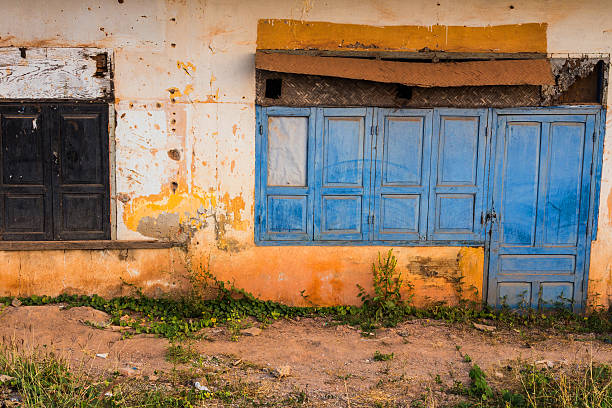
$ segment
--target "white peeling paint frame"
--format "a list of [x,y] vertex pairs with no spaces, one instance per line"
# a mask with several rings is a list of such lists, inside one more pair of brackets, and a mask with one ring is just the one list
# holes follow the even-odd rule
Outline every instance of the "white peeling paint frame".
[[112,50],[99,48],[34,48],[0,47],[0,99],[13,100],[83,100],[113,101],[113,87],[111,79],[111,66]]
[[116,122],[116,113],[114,105],[110,103],[109,108],[108,135],[109,139],[109,167],[110,175],[109,173],[110,180],[109,184],[110,190],[110,212],[111,240],[117,240],[117,200],[116,193],[117,195],[116,182],[116,140],[115,136]]

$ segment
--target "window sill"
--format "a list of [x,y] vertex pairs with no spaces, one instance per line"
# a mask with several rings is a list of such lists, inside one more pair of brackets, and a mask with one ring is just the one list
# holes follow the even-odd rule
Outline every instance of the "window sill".
[[55,250],[110,250],[133,249],[161,249],[177,247],[183,247],[184,243],[175,242],[161,241],[121,240],[84,240],[80,241],[0,241],[0,251],[32,251]]
[[443,241],[406,241],[343,241],[302,241],[296,240],[290,241],[276,240],[256,240],[255,243],[258,246],[341,246],[379,246],[416,247],[484,247],[484,241],[463,241],[459,240]]

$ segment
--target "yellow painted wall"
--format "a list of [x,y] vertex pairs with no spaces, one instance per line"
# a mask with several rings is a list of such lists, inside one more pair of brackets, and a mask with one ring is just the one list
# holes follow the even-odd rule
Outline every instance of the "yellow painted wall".
[[[120,293],[120,277],[154,292],[185,287],[184,275],[209,258],[212,272],[264,298],[303,305],[302,290],[309,300],[321,304],[357,302],[355,283],[369,284],[371,264],[386,247],[257,247],[253,244],[255,145],[255,95],[254,55],[256,48],[319,47],[327,49],[400,50],[431,49],[451,51],[543,52],[564,54],[609,53],[612,46],[612,3],[593,0],[579,2],[518,0],[512,2],[484,0],[448,1],[354,0],[266,0],[153,0],[97,1],[30,0],[4,0],[0,17],[0,46],[85,46],[113,48],[116,121],[116,149],[117,235],[119,239],[173,238],[189,240],[189,250],[80,251],[22,252],[0,252],[0,294],[53,294],[79,291],[110,296]],[[464,294],[478,298],[482,287],[483,251],[477,248],[396,248],[400,269],[415,286],[414,295],[418,304],[430,300],[457,301],[457,279],[462,278]],[[598,241],[593,246],[590,279],[590,298],[604,305],[611,303],[612,238],[611,159],[612,143],[606,144]]]
[[345,24],[284,19],[263,19],[258,22],[257,49],[308,49],[338,51],[342,50],[359,51],[404,51],[417,52],[422,50],[456,52],[502,52],[511,53],[524,52],[547,53],[546,31],[547,27],[546,23],[532,23],[474,27],[433,25],[429,26],[400,25],[388,26],[375,26],[359,24]]

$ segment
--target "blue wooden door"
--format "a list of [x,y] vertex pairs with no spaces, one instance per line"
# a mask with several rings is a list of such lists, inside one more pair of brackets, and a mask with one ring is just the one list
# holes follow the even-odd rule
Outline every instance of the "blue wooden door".
[[544,308],[558,305],[571,306],[576,310],[582,309],[586,257],[588,212],[595,119],[595,115],[547,114],[555,111],[540,110],[533,114],[501,115],[497,117],[493,198],[488,218],[492,221],[488,289],[488,303],[497,306]]
[[317,200],[314,210],[314,228],[315,240],[363,241],[369,239],[369,192],[370,184],[372,139],[371,132],[373,108],[320,108],[317,116],[315,174],[316,172],[315,195]]
[[372,191],[374,204],[372,218],[374,229],[374,240],[396,241],[417,241],[426,239],[431,139],[432,131],[432,110],[379,109],[378,112],[375,151],[376,158],[374,187]]

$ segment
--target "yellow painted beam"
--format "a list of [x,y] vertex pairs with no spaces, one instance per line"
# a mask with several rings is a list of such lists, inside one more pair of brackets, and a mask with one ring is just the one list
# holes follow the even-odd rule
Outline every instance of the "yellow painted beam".
[[340,50],[363,51],[401,51],[416,52],[422,50],[452,52],[488,52],[511,53],[521,52],[538,53],[547,53],[547,23],[533,23],[477,27],[453,26],[377,26],[304,21],[281,19],[263,19],[258,21],[257,49],[281,49],[285,50],[308,49],[336,51]]

